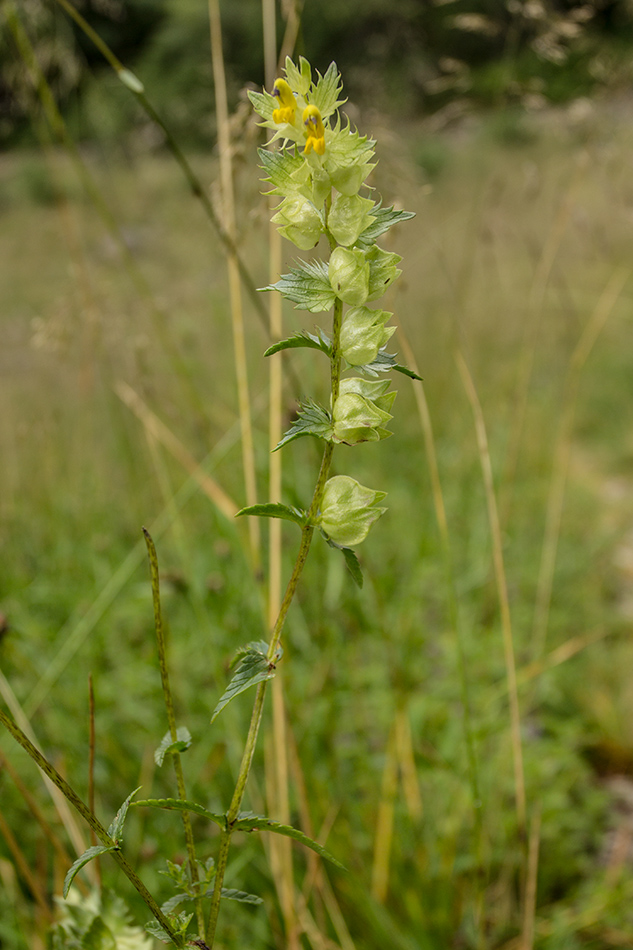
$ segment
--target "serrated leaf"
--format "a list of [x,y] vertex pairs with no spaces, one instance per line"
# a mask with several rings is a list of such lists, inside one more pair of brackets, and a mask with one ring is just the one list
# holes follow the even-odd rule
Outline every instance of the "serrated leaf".
[[358,247],[368,247],[375,243],[378,237],[390,229],[395,224],[412,218],[416,215],[412,212],[400,211],[396,211],[392,206],[388,208],[375,207],[371,212],[375,219],[361,234],[356,243]]
[[63,898],[67,897],[70,887],[77,873],[92,860],[100,855],[118,850],[118,845],[107,846],[105,845],[97,845],[89,848],[80,856],[76,859],[67,873],[64,880],[63,891]]
[[134,795],[140,790],[141,785],[128,796],[121,806],[116,814],[114,819],[110,825],[107,832],[110,837],[115,840],[118,844],[122,844],[122,837],[123,827],[126,819],[129,806]]
[[270,182],[273,187],[267,194],[286,195],[297,192],[298,183],[292,175],[303,167],[303,158],[287,149],[272,152],[259,148],[258,153],[261,162],[261,166],[266,175],[265,181]]
[[246,892],[235,889],[222,888],[221,893],[221,898],[257,905],[262,904],[263,902],[262,898]]
[[304,511],[278,503],[265,503],[246,507],[237,512],[236,517],[245,515],[283,519],[291,521],[303,527],[306,522],[307,515]]
[[336,866],[344,870],[344,866],[336,859],[322,846],[299,830],[268,818],[243,812],[233,824],[233,830],[252,831],[268,831],[288,837],[298,841]]
[[146,922],[144,929],[152,936],[166,944],[172,943],[171,937],[166,932],[157,921],[152,921],[147,923]]
[[178,893],[170,898],[162,904],[161,909],[164,914],[168,916],[174,913],[174,912],[179,905],[183,903],[192,901],[193,899],[191,896],[185,893]]
[[273,96],[266,92],[260,93],[252,90],[248,90],[248,96],[255,111],[266,121],[272,121],[272,116],[273,112],[278,106],[278,102]]
[[283,350],[294,348],[311,348],[320,350],[330,357],[331,353],[331,341],[320,329],[317,334],[312,334],[305,330],[302,330],[285,339],[274,344],[265,351],[264,356],[267,357]]
[[249,644],[242,650],[236,671],[228,686],[216,706],[211,719],[211,724],[223,709],[238,695],[251,687],[274,677],[275,673],[275,662],[268,659],[267,654],[267,644],[261,642]]
[[322,407],[310,400],[306,400],[306,402],[301,404],[296,418],[291,427],[284,435],[273,451],[276,451],[297,438],[310,435],[329,441],[332,435],[332,422],[330,414]]
[[230,668],[235,668],[237,665],[240,658],[250,653],[255,652],[261,653],[265,655],[267,654],[268,646],[267,642],[263,640],[259,640],[257,641],[252,641],[237,648],[234,656],[230,664]]
[[185,727],[179,727],[176,731],[177,737],[177,741],[172,741],[171,732],[167,732],[161,741],[154,753],[154,759],[157,766],[161,767],[166,755],[178,753],[185,751],[191,746],[192,738],[189,730]]
[[294,63],[288,55],[285,61],[285,69],[287,80],[291,87],[305,97],[311,85],[311,72],[310,65],[304,57],[300,57],[300,65],[298,69]]
[[372,363],[362,365],[354,368],[370,376],[376,376],[380,373],[394,370],[410,378],[422,381],[422,377],[413,371],[397,363],[395,354],[390,354],[381,349]]
[[202,806],[192,801],[167,798],[169,799],[151,799],[141,800],[131,803],[135,807],[155,807],[167,810],[171,810],[191,812],[199,815],[212,821],[224,829],[225,825],[225,815],[213,813]]
[[310,97],[310,103],[318,107],[323,118],[326,118],[336,111],[339,106],[344,104],[346,100],[337,98],[342,90],[342,84],[336,63],[332,62],[323,76],[317,73],[318,78],[313,92]]
[[262,291],[276,290],[296,304],[295,309],[304,309],[310,312],[319,312],[331,309],[335,301],[335,295],[329,280],[327,263],[320,261],[307,262],[298,260],[299,268],[291,270],[289,274],[284,275],[274,284],[261,288]]

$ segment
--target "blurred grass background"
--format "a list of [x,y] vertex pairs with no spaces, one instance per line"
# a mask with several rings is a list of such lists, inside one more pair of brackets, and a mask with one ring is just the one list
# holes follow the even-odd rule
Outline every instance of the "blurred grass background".
[[[317,869],[296,851],[296,883],[307,894],[312,922],[302,945],[344,948],[537,947],[555,950],[633,945],[633,645],[633,481],[631,265],[631,102],[623,89],[624,5],[602,5],[603,30],[561,66],[551,96],[547,65],[516,86],[530,43],[509,50],[507,23],[491,34],[465,31],[471,43],[502,47],[465,63],[470,83],[433,101],[424,84],[440,78],[442,57],[462,50],[414,33],[400,57],[401,35],[422,15],[455,13],[456,4],[369,10],[305,4],[302,49],[322,69],[338,55],[353,121],[379,141],[372,184],[385,199],[418,214],[386,239],[404,257],[402,277],[386,301],[412,350],[424,380],[447,516],[480,794],[474,811],[456,633],[450,610],[423,432],[412,383],[396,379],[395,436],[378,447],[341,448],[337,469],[388,492],[389,511],[360,551],[367,583],[359,593],[333,552],[316,543],[287,626],[283,676],[287,704],[292,818],[346,862],[350,875]],[[244,504],[225,262],[222,247],[151,124],[140,120],[127,90],[103,73],[63,20],[29,1],[25,22],[75,52],[79,70],[59,99],[116,229],[105,226],[66,152],[48,139],[36,100],[16,78],[4,123],[5,151],[0,157],[0,259],[3,343],[0,353],[0,668],[50,758],[87,795],[88,675],[93,672],[96,698],[98,813],[107,818],[139,783],[148,797],[173,794],[168,777],[154,769],[152,752],[165,731],[142,523],[157,542],[178,707],[195,740],[186,758],[190,797],[221,810],[231,793],[250,711],[248,702],[235,701],[211,729],[208,724],[236,645],[265,636],[260,594],[249,568],[244,527],[220,516],[192,474],[194,462]],[[215,129],[205,4],[131,4],[125,15],[153,40],[145,46],[114,17],[118,4],[86,7],[104,35],[135,69],[191,153],[191,163],[216,199]],[[259,191],[256,126],[240,104],[243,81],[262,82],[258,5],[245,3],[222,8],[235,118],[233,131],[240,250],[259,287],[267,283],[268,208]],[[454,355],[459,351],[470,369],[483,411],[497,496],[518,676],[527,809],[527,841],[517,823],[501,622],[489,522],[473,416]],[[265,909],[239,907],[221,917],[220,946],[284,947],[289,944],[264,842],[250,836],[233,853],[226,883],[263,895]],[[0,947],[40,947],[45,923],[6,835],[0,842]],[[45,894],[58,893],[66,868],[54,856],[5,769],[0,774],[2,814]],[[161,900],[171,892],[158,874],[163,858],[183,859],[180,830],[170,815],[137,813],[129,821],[126,849]],[[267,334],[251,306],[246,317],[259,492],[267,497]],[[284,451],[284,501],[303,505],[312,489],[320,448],[305,439]],[[324,396],[323,368],[311,354],[292,354],[285,392],[288,419],[299,395]],[[0,747],[56,824],[33,766],[3,738]],[[265,810],[264,741],[249,788],[249,808]],[[147,917],[113,867],[103,864],[105,882],[120,888],[142,921]],[[612,63],[611,83],[592,81],[587,61]],[[311,316],[287,309],[287,330],[314,327]],[[551,602],[543,594],[543,558],[554,556]],[[478,91],[496,68],[498,80],[483,112]],[[345,59],[352,22],[359,24],[355,63]],[[527,929],[523,897],[526,874],[535,891]],[[286,577],[297,537],[284,525]],[[497,23],[498,6],[475,11]]]

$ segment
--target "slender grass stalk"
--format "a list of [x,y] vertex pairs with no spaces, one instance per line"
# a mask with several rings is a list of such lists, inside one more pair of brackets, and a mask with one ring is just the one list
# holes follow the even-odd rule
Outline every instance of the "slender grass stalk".
[[196,482],[221,514],[232,523],[239,507],[217,481],[207,473],[173,432],[146,404],[135,390],[126,382],[119,380],[115,385],[115,391],[119,397],[137,417],[149,433],[162,444]]
[[398,772],[397,731],[396,719],[398,715],[398,710],[391,725],[387,740],[381,787],[381,792],[376,823],[371,881],[371,895],[378,903],[384,903],[388,894],[389,869],[393,839],[394,814]]
[[[43,780],[61,821],[77,854],[82,854],[86,846],[82,833],[64,797],[46,774]],[[4,674],[0,670],[0,694],[22,732],[29,738],[29,742],[37,748],[36,738],[27,714],[20,704]]]
[[3,0],[5,18],[41,103],[47,121],[52,133],[66,149],[80,180],[98,215],[116,246],[127,273],[137,292],[147,301],[156,333],[165,354],[172,365],[179,384],[191,404],[202,417],[206,417],[206,408],[192,384],[189,370],[173,340],[169,326],[168,316],[157,303],[151,286],[138,266],[122,234],[118,224],[71,135],[56,102],[51,89],[40,67],[32,45],[11,1]]
[[[178,739],[175,713],[170,684],[160,598],[160,584],[157,555],[154,543],[147,529],[143,528],[143,533],[148,551],[150,566],[155,625],[161,681],[171,740],[175,744]],[[189,812],[181,812],[188,858],[190,879],[194,888],[199,883],[199,877],[193,832]],[[184,801],[187,797],[181,758],[179,752],[173,752],[172,756],[179,798]],[[199,932],[204,930],[204,918],[201,897],[196,891],[194,903]]]
[[555,567],[572,442],[575,413],[583,368],[596,342],[623,290],[631,274],[631,270],[622,268],[614,272],[604,289],[591,316],[587,322],[570,358],[565,380],[560,418],[547,504],[546,521],[538,578],[532,635],[534,661],[541,661],[545,649]]
[[40,67],[32,45],[11,0],[2,0],[2,9],[20,55],[28,71],[41,103],[47,121],[53,134],[65,148],[77,172],[79,178],[97,213],[116,245],[129,277],[138,293],[148,302],[157,334],[164,352],[172,366],[182,388],[201,416],[205,417],[206,409],[192,385],[188,369],[172,339],[169,328],[168,316],[158,305],[154,297],[153,290],[137,265],[120,230],[118,224],[68,130],[67,125],[56,103],[51,89]]
[[[11,763],[10,759],[0,751],[0,769],[4,770],[10,777],[26,806],[49,842],[62,865],[67,868],[71,865],[72,859],[59,837],[50,824],[36,800],[24,783]],[[82,893],[87,894],[89,890],[82,879],[78,878],[77,883]]]
[[502,523],[506,523],[511,502],[510,493],[514,484],[524,426],[537,343],[544,313],[545,298],[552,271],[574,208],[576,196],[586,164],[579,161],[551,224],[538,261],[528,295],[527,306],[528,317],[526,321],[513,403],[513,415],[510,427],[510,440],[507,451],[501,483],[504,494],[500,506],[503,513]]
[[397,711],[395,722],[395,736],[399,770],[401,778],[404,797],[411,821],[417,823],[421,820],[423,813],[423,803],[414,756],[408,707],[404,706]]
[[[100,591],[86,612],[79,617],[74,614],[58,632],[56,639],[62,644],[24,702],[24,713],[27,718],[32,717],[45,699],[53,686],[134,573],[146,558],[146,545],[141,539],[131,550]],[[209,472],[218,465],[239,439],[239,425],[233,425],[198,466],[195,462],[192,472],[176,494],[169,506],[165,507],[150,527],[152,536],[157,539],[169,528],[180,511],[202,486],[210,489]]]
[[[272,695],[272,747],[269,752],[273,759],[273,768],[266,772],[266,787],[269,811],[285,824],[290,822],[288,774],[288,744],[283,682],[282,677],[275,677],[271,685]],[[281,502],[282,470],[283,454],[274,450],[282,438],[283,404],[283,370],[282,353],[276,353],[269,358],[269,502]],[[277,888],[289,950],[298,949],[294,890],[293,856],[291,841],[281,836],[272,836],[269,847],[274,881]],[[268,589],[268,629],[272,629],[280,607],[282,584],[282,525],[280,519],[271,519],[269,523]],[[262,0],[263,43],[266,86],[272,89],[278,71],[275,0]],[[269,221],[269,279],[271,284],[277,280],[282,268],[282,238],[274,223]],[[282,296],[272,293],[269,298],[269,316],[270,338],[276,341],[283,338],[283,315]],[[268,202],[271,218],[277,201],[270,195]]]
[[234,239],[227,231],[215,212],[207,191],[194,171],[173,135],[161,116],[157,113],[147,96],[140,80],[125,66],[73,5],[67,0],[54,0],[65,11],[100,52],[126,87],[135,97],[145,112],[161,129],[165,136],[166,144],[181,168],[194,197],[199,200],[208,219],[215,229],[226,250],[230,251],[235,257],[240,277],[264,326],[267,327],[267,314],[254,281],[240,254]]
[[456,355],[456,362],[474,417],[480,463],[482,470],[492,542],[494,568],[501,615],[504,651],[510,710],[511,739],[514,776],[517,823],[520,840],[525,842],[526,816],[526,798],[521,733],[520,713],[517,687],[513,635],[500,525],[495,493],[491,462],[485,424],[480,402],[469,369],[460,351]]
[[534,943],[535,921],[539,853],[541,821],[541,804],[537,803],[531,822],[528,846],[528,855],[526,879],[526,887],[524,907],[524,915],[521,939],[521,950],[533,950]]
[[[484,920],[484,837],[478,760],[472,718],[470,691],[467,673],[467,660],[464,634],[462,626],[456,589],[452,549],[431,418],[424,386],[421,381],[415,381],[414,392],[422,429],[431,485],[434,508],[442,548],[446,585],[447,602],[450,624],[455,633],[464,732],[475,836],[475,848],[478,870],[475,901],[479,947],[485,945]],[[419,376],[419,369],[412,349],[404,331],[400,326],[397,332],[408,364]]]
[[[88,807],[95,814],[95,794],[94,771],[96,744],[95,719],[95,700],[92,673],[89,673],[89,751],[88,774]],[[99,889],[101,889],[101,869],[100,860],[97,856],[95,860],[95,873],[97,880]],[[91,844],[96,846],[97,842],[94,830],[90,829]]]
[[[235,368],[242,442],[242,460],[247,504],[251,506],[256,504],[257,497],[255,459],[253,441],[243,314],[238,264],[233,247],[227,249],[227,256]],[[217,0],[208,0],[212,62],[215,88],[215,101],[221,178],[224,228],[234,246],[236,241],[236,223],[230,136],[219,4]],[[249,518],[250,548],[255,574],[259,573],[260,557],[260,526],[257,518]]]
[[113,858],[142,898],[160,925],[170,937],[177,947],[182,947],[183,943],[173,931],[169,922],[152,896],[104,827],[94,814],[48,760],[43,755],[14,720],[0,709],[0,722],[27,753],[52,784],[60,791],[65,802],[69,802],[86,822],[95,832],[102,844],[116,849],[111,852]]
[[25,857],[21,848],[1,812],[0,813],[0,834],[4,839],[8,850],[12,857],[19,872],[26,884],[42,914],[49,924],[52,919],[52,913],[48,903],[44,889],[33,873],[28,862]]

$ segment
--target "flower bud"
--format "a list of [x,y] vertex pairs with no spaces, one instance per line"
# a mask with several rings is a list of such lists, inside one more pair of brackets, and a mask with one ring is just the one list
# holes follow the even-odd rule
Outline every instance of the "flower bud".
[[386,510],[376,505],[386,497],[386,492],[375,491],[365,487],[349,476],[334,476],[328,480],[325,486],[320,513],[317,522],[329,539],[339,546],[346,547],[360,543],[365,539],[371,527]]
[[396,391],[387,392],[391,381],[369,381],[358,378],[341,380],[339,392],[332,411],[333,430],[332,435],[333,441],[353,445],[363,442],[376,441],[386,438],[392,434],[385,426],[392,417],[390,411],[396,396]]
[[376,218],[369,213],[374,206],[372,199],[363,198],[358,195],[349,196],[337,194],[334,199],[328,217],[328,229],[339,245],[350,246],[354,244],[360,235]]
[[340,348],[342,357],[352,366],[361,366],[373,362],[376,358],[380,349],[384,347],[395,331],[396,327],[386,327],[385,323],[393,314],[382,310],[372,310],[366,307],[357,307],[347,311],[343,320],[340,337]]
[[298,247],[304,250],[312,248],[317,244],[323,229],[321,218],[311,202],[298,195],[284,199],[276,214],[272,217],[272,221],[278,225],[280,233],[290,240]]
[[370,267],[362,250],[337,247],[332,253],[328,267],[328,272],[331,285],[336,295],[344,302],[356,307],[366,301],[368,295],[369,287]]
[[397,254],[385,251],[375,245],[367,251],[367,260],[370,267],[369,290],[367,299],[372,300],[381,297],[402,272],[396,265],[402,258]]

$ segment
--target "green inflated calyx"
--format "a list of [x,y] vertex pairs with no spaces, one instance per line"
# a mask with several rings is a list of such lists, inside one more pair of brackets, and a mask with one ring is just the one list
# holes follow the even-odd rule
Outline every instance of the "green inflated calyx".
[[393,434],[385,427],[392,417],[390,411],[396,396],[395,391],[388,392],[390,381],[370,381],[357,378],[350,378],[341,381],[339,394],[334,404],[332,413],[333,425],[333,441],[350,445],[381,440]]
[[342,357],[352,366],[362,366],[373,362],[376,358],[380,349],[385,346],[395,331],[396,327],[386,327],[385,324],[392,314],[381,310],[372,310],[367,307],[356,307],[347,311],[343,319],[340,337],[340,349]]
[[316,522],[331,541],[343,548],[358,544],[364,540],[372,526],[386,510],[378,505],[386,496],[385,492],[375,491],[359,484],[356,480],[348,476],[333,476],[325,485],[320,514]]
[[333,291],[343,301],[353,306],[357,306],[364,303],[367,299],[369,291],[370,267],[363,252],[358,249],[352,249],[337,247],[332,252],[328,267],[328,274]]

